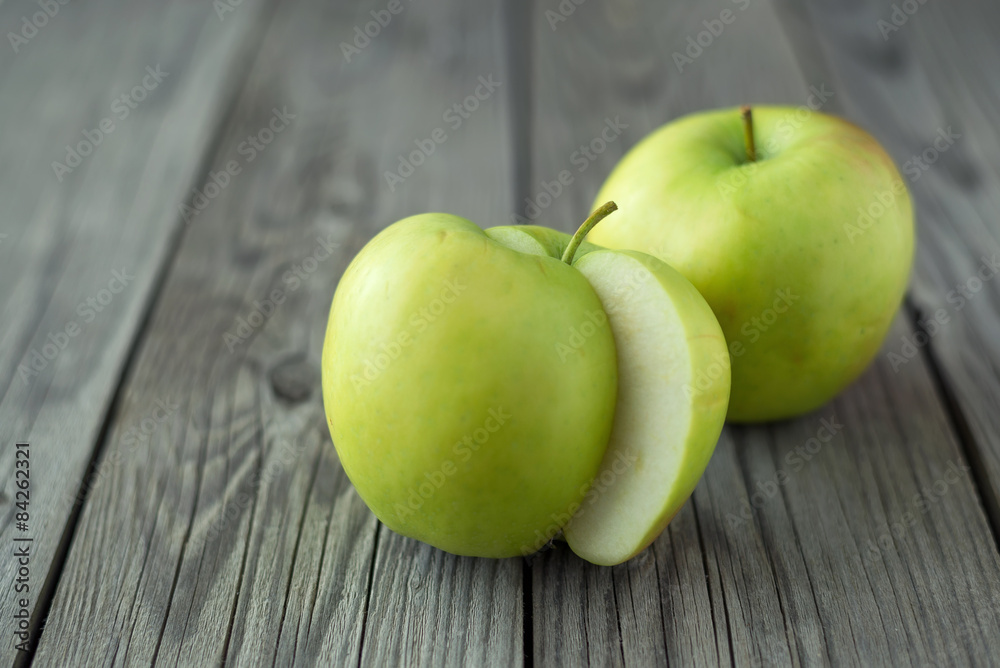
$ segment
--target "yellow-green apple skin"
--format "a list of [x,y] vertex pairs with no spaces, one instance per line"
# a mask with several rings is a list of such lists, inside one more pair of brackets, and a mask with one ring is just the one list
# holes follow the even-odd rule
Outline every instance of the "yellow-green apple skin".
[[732,366],[732,387],[728,418],[738,423],[790,418],[821,406],[852,382],[876,355],[903,297],[911,267],[914,243],[913,212],[907,188],[893,162],[874,138],[848,121],[805,109],[759,106],[752,109],[757,161],[748,161],[740,110],[726,109],[686,116],[655,131],[626,154],[601,188],[596,201],[615,200],[621,210],[593,230],[587,239],[604,247],[636,249],[659,257],[687,277],[711,305],[727,338]]
[[390,225],[363,248],[344,273],[334,296],[322,356],[323,397],[332,437],[343,468],[366,504],[388,528],[455,554],[486,557],[516,557],[567,508],[582,501],[607,449],[617,397],[616,348],[598,297],[583,274],[557,259],[515,251],[492,239],[472,222],[449,214],[423,214]]
[[[611,438],[600,470],[583,501],[571,508],[572,514],[563,534],[575,554],[599,565],[615,565],[634,557],[654,541],[689,498],[712,456],[726,417],[730,387],[729,366],[717,364],[727,351],[725,337],[709,305],[685,277],[653,256],[635,251],[609,251],[585,242],[576,252],[573,264],[594,286],[612,328],[618,359],[618,396]],[[547,228],[526,225],[491,228],[486,233],[526,252],[561,257],[571,237]],[[524,552],[543,548],[548,532]],[[705,374],[705,382],[695,386],[698,374]]]

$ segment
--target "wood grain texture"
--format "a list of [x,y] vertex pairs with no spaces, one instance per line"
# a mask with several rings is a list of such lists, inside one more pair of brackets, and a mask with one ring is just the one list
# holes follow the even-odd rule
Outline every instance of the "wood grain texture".
[[[75,497],[94,454],[125,365],[178,231],[175,203],[191,185],[241,72],[241,59],[253,39],[260,3],[249,0],[231,20],[219,22],[209,4],[104,1],[64,4],[33,33],[21,21],[41,10],[35,3],[9,2],[0,7],[3,41],[0,62],[0,182],[5,206],[0,221],[0,428],[0,443],[31,442],[30,534],[33,538],[30,600],[35,638],[60,567],[61,554],[72,533]],[[0,541],[9,546],[14,535],[13,448],[0,448],[0,474],[5,482],[0,499]],[[0,562],[0,610],[14,610],[13,559]],[[10,663],[16,656],[6,624],[0,662]],[[93,141],[80,147],[76,158],[67,158],[67,147]],[[30,35],[26,43],[12,42],[8,33]],[[68,173],[52,165],[68,162]]]
[[[843,108],[877,134],[899,164],[912,167],[904,176],[917,206],[919,243],[910,306],[930,336],[926,346],[940,370],[959,425],[968,441],[970,459],[975,465],[995,532],[1000,532],[1000,348],[1000,170],[996,157],[1000,151],[1000,83],[994,65],[1000,57],[1000,12],[995,2],[965,2],[918,5],[920,11],[895,13],[891,1],[852,6],[837,6],[809,3],[804,21],[816,28],[818,39],[800,46],[805,61],[827,68],[838,81]],[[949,145],[938,138],[950,132],[958,136]],[[794,18],[799,5],[787,9]]]
[[[878,20],[892,20],[894,0],[839,6],[778,0],[569,2],[403,3],[374,37],[354,39],[388,3],[244,2],[220,16],[212,4],[101,1],[66,5],[30,40],[0,57],[0,186],[6,193],[0,233],[0,441],[33,443],[33,577],[44,586],[35,627],[52,601],[34,660],[39,665],[608,665],[989,665],[1000,653],[1000,384],[1000,280],[987,280],[959,306],[952,293],[1000,250],[1000,78],[999,9],[987,0],[927,3],[884,39]],[[405,215],[434,210],[457,213],[485,226],[528,220],[571,231],[584,219],[600,184],[623,153],[652,129],[687,112],[749,102],[800,105],[820,86],[835,92],[822,109],[846,115],[875,133],[901,165],[931,146],[937,132],[953,125],[961,137],[909,183],[918,210],[919,244],[912,290],[877,360],[851,388],[812,415],[763,427],[726,427],[704,480],[662,536],[639,557],[611,569],[585,564],[559,542],[526,561],[459,558],[397,535],[377,523],[346,478],[330,441],[320,395],[319,360],[330,297],[347,263],[376,232]],[[51,165],[108,116],[116,128],[61,181]],[[52,361],[23,381],[17,371],[73,320],[82,329]],[[927,318],[942,308],[950,318],[906,364],[892,358]],[[122,120],[113,100],[143,81],[147,65],[170,73]],[[409,176],[391,183],[386,177],[438,127],[448,136]],[[115,270],[136,275],[91,322],[77,308],[109,284]],[[16,30],[33,3],[0,2],[0,27]],[[727,9],[735,18],[694,55],[687,48]],[[483,77],[500,83],[461,117],[446,112],[475,93]],[[13,536],[12,493],[3,488],[0,542]],[[13,454],[0,449],[0,470],[12,481]],[[816,440],[821,426],[839,425],[829,443]],[[551,194],[564,169],[573,182]],[[8,611],[13,592],[4,586],[0,608]]]
[[[645,665],[650,663],[765,665],[983,663],[1000,651],[995,630],[1000,608],[1000,561],[967,463],[924,355],[894,370],[885,354],[914,331],[904,314],[897,320],[882,353],[862,378],[829,405],[797,420],[761,427],[726,428],[706,476],[685,509],[645,554],[614,569],[595,569],[568,555],[564,544],[540,556],[532,565],[534,651],[547,664]],[[575,179],[537,220],[569,231],[584,217],[601,182],[624,151],[655,127],[692,110],[749,103],[806,104],[810,85],[833,87],[835,103],[843,93],[832,81],[808,79],[784,24],[770,3],[716,2],[685,8],[672,4],[633,1],[581,6],[553,30],[544,11],[558,9],[555,2],[539,3],[534,34],[533,197],[565,168]],[[680,72],[672,57],[727,8],[736,18]],[[606,119],[617,117],[629,127],[596,158],[574,165],[573,152],[598,136]],[[834,439],[814,453],[803,451],[825,420],[843,424]],[[785,484],[774,484],[779,469],[789,476]],[[565,613],[582,609],[583,619]]]
[[[346,665],[511,663],[521,658],[521,562],[461,559],[381,529],[343,474],[328,435],[318,380],[321,348],[332,291],[349,260],[379,229],[408,214],[444,209],[488,225],[499,220],[512,199],[502,36],[495,24],[500,5],[410,4],[348,61],[341,46],[383,6],[374,2],[357,7],[301,0],[275,4],[275,12],[205,177],[220,173],[233,160],[241,169],[197,215],[192,215],[122,392],[99,468],[103,473],[86,502],[36,658],[43,665],[135,664],[198,665]],[[449,137],[405,182],[390,189],[383,175],[440,126]],[[466,99],[490,74],[502,85],[456,128],[442,117],[447,108]],[[132,447],[128,431],[153,413],[159,400],[178,405],[139,448]],[[252,160],[240,148],[270,124],[276,110],[294,116]],[[259,317],[250,315],[277,290],[282,302]]]

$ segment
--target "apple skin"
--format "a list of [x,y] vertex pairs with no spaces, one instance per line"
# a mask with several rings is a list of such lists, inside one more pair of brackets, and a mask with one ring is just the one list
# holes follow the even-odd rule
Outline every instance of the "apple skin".
[[[588,240],[605,247],[636,249],[659,257],[687,277],[711,305],[725,333],[731,357],[732,390],[727,419],[736,422],[756,422],[793,417],[823,405],[860,375],[879,349],[903,297],[912,265],[914,234],[912,206],[906,186],[894,164],[876,140],[855,125],[828,115],[780,107],[753,107],[757,162],[747,161],[742,120],[739,109],[718,110],[684,117],[655,131],[626,154],[603,185],[595,201],[616,200],[621,211],[591,231]],[[864,230],[859,224],[859,210],[878,209],[880,196],[885,212]]]
[[[322,357],[323,396],[330,429],[342,466],[367,506],[392,530],[461,556],[519,557],[524,546],[537,542],[537,536],[582,499],[600,465],[609,440],[617,394],[616,348],[606,319],[596,321],[586,315],[603,308],[591,285],[578,271],[556,259],[524,254],[501,245],[468,220],[445,214],[423,214],[392,224],[366,245],[346,270],[334,296]],[[593,322],[592,334],[568,355],[558,347],[586,322]]]

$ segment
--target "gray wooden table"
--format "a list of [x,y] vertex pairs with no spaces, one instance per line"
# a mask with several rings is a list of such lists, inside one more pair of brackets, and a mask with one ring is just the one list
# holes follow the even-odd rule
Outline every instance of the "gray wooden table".
[[[377,0],[357,6],[314,0],[125,1],[6,0],[0,7],[0,286],[0,592],[2,661],[23,665],[599,665],[999,665],[1000,645],[1000,279],[994,280],[1000,244],[1000,10],[993,0],[833,2],[783,0],[482,2]],[[444,209],[488,226],[510,222],[565,168],[574,179],[538,219],[567,231],[582,220],[599,185],[621,155],[654,127],[689,111],[741,103],[810,104],[853,119],[877,136],[904,169],[916,203],[919,245],[909,294],[882,352],[861,379],[826,407],[792,422],[725,430],[704,480],[666,532],[638,558],[615,568],[588,566],[560,545],[527,561],[458,558],[391,533],[374,519],[342,473],[327,430],[319,389],[320,349],[332,290],[351,257],[384,226],[411,213]],[[16,505],[16,441],[30,444],[31,501],[26,526]],[[599,136],[609,118],[623,127],[616,140],[583,161],[573,154]],[[439,127],[447,138],[411,172],[399,164]],[[834,440],[818,449],[809,442],[825,422],[838,424]],[[940,131],[959,135],[945,152],[927,153]],[[718,35],[702,32],[726,11],[729,20]],[[30,544],[26,566],[16,555]]]

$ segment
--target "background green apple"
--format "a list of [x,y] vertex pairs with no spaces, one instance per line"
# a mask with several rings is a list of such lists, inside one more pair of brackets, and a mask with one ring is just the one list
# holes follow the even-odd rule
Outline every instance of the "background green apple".
[[622,210],[590,233],[589,240],[606,247],[635,249],[658,256],[686,276],[711,305],[726,335],[733,365],[729,420],[758,421],[794,416],[822,405],[858,376],[877,352],[904,294],[912,261],[914,240],[912,209],[907,189],[891,159],[872,137],[848,121],[795,108],[757,107],[753,109],[754,162],[749,159],[741,110],[727,109],[692,115],[666,125],[635,146],[615,168],[597,196],[597,201],[614,199]]
[[610,328],[601,315],[601,303],[584,275],[558,259],[522,253],[497,242],[468,220],[446,214],[426,214],[401,220],[376,236],[349,265],[333,299],[322,359],[324,402],[335,446],[345,471],[367,505],[390,529],[456,554],[492,557],[517,556],[553,523],[566,523],[565,509],[582,500],[607,448],[616,401],[616,352]]

